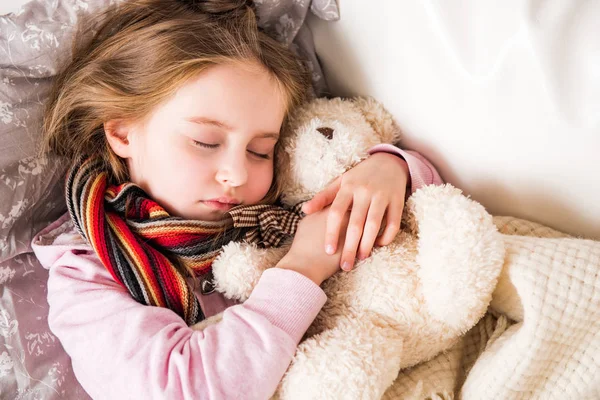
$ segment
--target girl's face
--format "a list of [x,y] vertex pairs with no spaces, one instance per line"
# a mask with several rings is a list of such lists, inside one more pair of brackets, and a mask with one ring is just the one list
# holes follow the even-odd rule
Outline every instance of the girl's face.
[[231,65],[218,65],[210,68],[184,85],[168,100],[156,108],[144,122],[134,123],[111,121],[105,124],[105,130],[110,144],[116,154],[126,159],[132,181],[140,186],[172,215],[188,219],[217,220],[229,209],[237,204],[256,204],[267,194],[273,179],[273,157],[285,111],[285,99],[275,80],[262,68]]

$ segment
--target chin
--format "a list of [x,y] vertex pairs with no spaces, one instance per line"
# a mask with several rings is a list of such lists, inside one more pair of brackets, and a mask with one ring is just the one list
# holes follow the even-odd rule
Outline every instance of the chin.
[[218,221],[223,218],[226,212],[219,210],[210,209],[206,206],[202,206],[191,210],[189,210],[185,213],[182,213],[183,218],[192,220],[213,221]]
[[213,213],[199,212],[195,211],[197,212],[190,212],[181,214],[181,217],[188,220],[192,220],[213,221],[217,221],[221,219],[223,217],[224,213]]
[[222,219],[225,214],[226,213],[220,212],[218,213],[213,213],[208,215],[204,215],[196,217],[195,219],[199,220],[208,221],[217,221],[221,219]]

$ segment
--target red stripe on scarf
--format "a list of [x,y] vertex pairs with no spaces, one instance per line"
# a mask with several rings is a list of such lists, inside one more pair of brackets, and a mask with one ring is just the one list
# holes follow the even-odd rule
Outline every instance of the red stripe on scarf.
[[[136,237],[130,230],[125,221],[120,218],[119,215],[113,212],[106,212],[110,226],[115,234],[115,238],[121,245],[122,250],[126,253],[130,260],[138,266],[138,271],[140,274],[147,292],[153,305],[165,307],[167,303],[160,288],[160,284],[156,275],[152,269],[150,260],[147,255],[143,243],[138,241]],[[114,275],[116,266],[111,257],[109,264],[105,264]],[[124,283],[117,280],[125,287]]]

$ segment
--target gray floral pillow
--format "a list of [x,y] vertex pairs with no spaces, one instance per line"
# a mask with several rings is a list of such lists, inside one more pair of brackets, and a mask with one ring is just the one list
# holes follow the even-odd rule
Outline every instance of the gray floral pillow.
[[[0,399],[85,399],[89,397],[74,378],[70,360],[57,339],[50,331],[47,321],[48,310],[46,281],[48,276],[31,251],[30,243],[33,235],[66,211],[63,196],[63,183],[66,164],[55,157],[37,154],[44,105],[52,78],[61,64],[69,58],[73,32],[79,19],[115,3],[120,0],[32,0],[16,13],[0,16]],[[338,19],[337,5],[331,0],[256,0],[261,25],[304,58],[312,70],[315,92],[318,96],[326,89],[309,30],[303,23],[309,10],[325,20]]]
[[48,275],[31,252],[30,243],[34,234],[66,211],[63,198],[63,185],[65,166],[57,158],[38,155],[37,149],[41,133],[42,112],[52,78],[63,61],[70,56],[71,38],[78,19],[82,16],[109,5],[109,0],[35,1],[26,4],[16,13],[0,16],[0,288],[0,399],[84,399],[89,398],[74,377],[69,357],[48,327],[47,319],[48,311],[46,282]]

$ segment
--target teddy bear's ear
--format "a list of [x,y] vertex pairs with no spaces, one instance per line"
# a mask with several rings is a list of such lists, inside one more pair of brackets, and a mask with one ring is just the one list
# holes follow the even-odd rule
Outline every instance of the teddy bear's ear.
[[373,128],[377,135],[379,135],[382,143],[397,143],[400,139],[400,130],[395,123],[391,114],[384,108],[382,104],[378,102],[371,97],[357,97],[351,100],[362,112],[365,118]]

